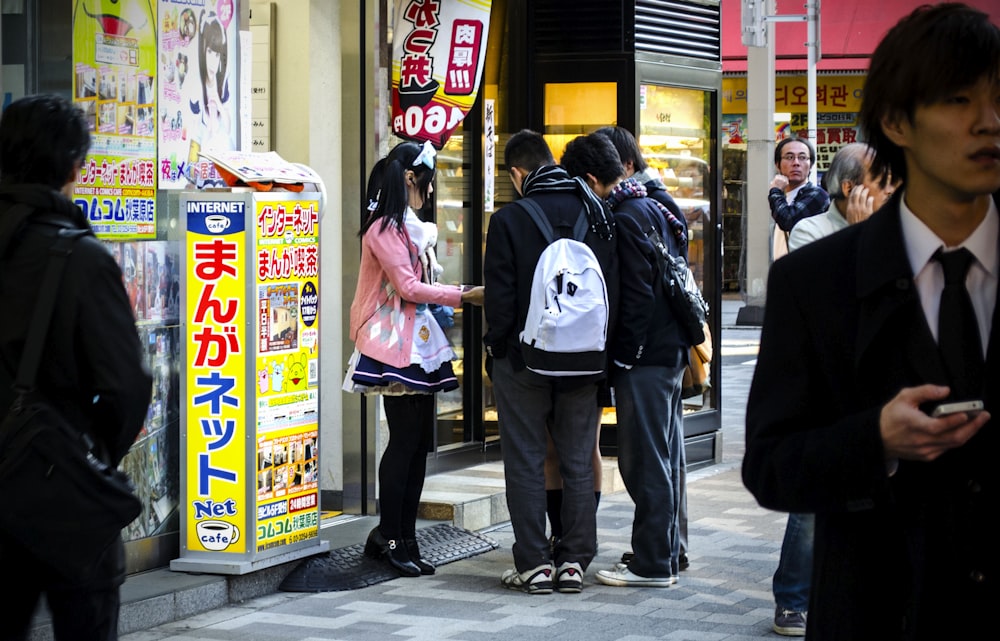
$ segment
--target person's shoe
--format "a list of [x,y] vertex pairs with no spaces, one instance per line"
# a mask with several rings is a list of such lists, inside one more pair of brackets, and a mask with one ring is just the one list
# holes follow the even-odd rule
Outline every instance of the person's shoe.
[[532,594],[550,594],[553,589],[553,567],[548,564],[544,564],[520,574],[515,568],[505,571],[501,578],[501,584],[508,589],[517,590]]
[[684,553],[680,553],[678,561],[678,570],[683,571],[687,570],[689,566],[689,561],[688,556]]
[[664,588],[669,587],[677,582],[677,578],[673,576],[669,577],[643,577],[632,572],[627,565],[619,563],[613,568],[609,570],[602,570],[598,571],[596,576],[598,581],[602,584],[619,587],[651,587]]
[[435,566],[426,560],[422,558],[416,539],[405,538],[404,543],[410,559],[414,565],[416,565],[422,575],[431,575],[435,574],[436,570]]
[[555,589],[562,593],[577,593],[581,592],[583,585],[583,573],[581,565],[576,562],[564,562],[557,568],[555,583]]
[[411,560],[402,540],[387,540],[376,525],[369,535],[364,550],[366,556],[384,561],[402,576],[409,577],[416,577],[421,575],[421,570]]
[[626,565],[631,562],[634,557],[634,552],[624,552],[621,557],[621,563]]
[[806,632],[806,623],[807,613],[784,609],[779,606],[776,608],[773,626],[773,630],[778,634],[786,636],[805,636]]

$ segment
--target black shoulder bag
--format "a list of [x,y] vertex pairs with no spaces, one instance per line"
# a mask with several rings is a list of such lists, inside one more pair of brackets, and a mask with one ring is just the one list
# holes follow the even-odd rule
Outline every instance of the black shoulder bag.
[[103,461],[95,451],[95,444],[89,435],[69,424],[56,408],[35,389],[35,381],[63,270],[74,241],[86,233],[83,229],[60,229],[53,245],[14,385],[16,397],[0,425],[0,529],[60,575],[72,579],[87,578],[102,555],[121,535],[121,530],[141,513],[141,505],[126,474]]
[[684,258],[671,255],[667,245],[655,228],[651,228],[645,235],[655,248],[662,291],[681,330],[682,335],[689,346],[701,345],[706,339],[704,328],[707,316],[707,304],[698,288]]

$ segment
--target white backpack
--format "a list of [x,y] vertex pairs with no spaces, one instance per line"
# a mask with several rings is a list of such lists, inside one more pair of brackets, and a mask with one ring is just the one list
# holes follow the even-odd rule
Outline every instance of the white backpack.
[[526,198],[515,202],[527,211],[549,244],[540,255],[535,267],[525,327],[520,334],[522,354],[527,368],[539,374],[553,376],[577,376],[603,373],[606,368],[606,345],[609,309],[606,281],[600,264],[590,247],[583,242],[588,228],[586,212],[582,210],[574,227],[572,238],[557,238],[548,219],[534,201]]

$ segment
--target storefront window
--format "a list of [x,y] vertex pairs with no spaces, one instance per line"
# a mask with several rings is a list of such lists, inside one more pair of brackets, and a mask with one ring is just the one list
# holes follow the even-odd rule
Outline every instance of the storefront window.
[[[711,279],[706,279],[706,239],[710,232],[711,144],[712,118],[710,92],[698,90],[647,84],[641,84],[639,94],[639,134],[637,138],[644,157],[651,169],[655,170],[685,215],[689,232],[688,261],[696,280],[708,300],[713,299],[706,287],[711,285]],[[685,412],[697,411],[710,406],[709,394],[685,400]]]

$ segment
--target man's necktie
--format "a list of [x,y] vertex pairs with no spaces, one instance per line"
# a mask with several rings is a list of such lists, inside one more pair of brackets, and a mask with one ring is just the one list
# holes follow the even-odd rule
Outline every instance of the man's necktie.
[[965,284],[966,276],[974,257],[966,248],[948,252],[939,249],[933,257],[942,265],[945,281],[940,301],[938,336],[938,344],[946,366],[952,391],[951,398],[960,399],[976,398],[982,393],[984,364],[978,325],[970,296]]

